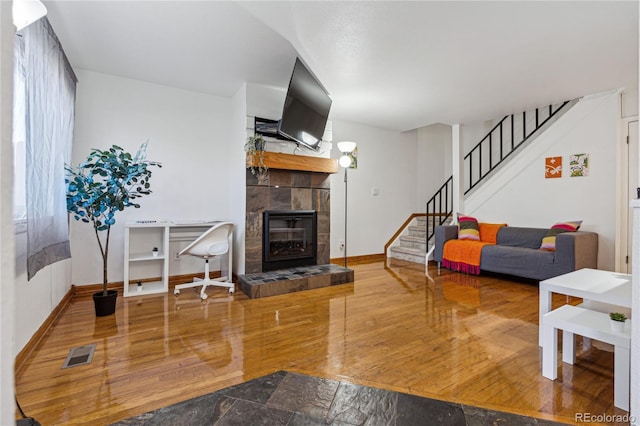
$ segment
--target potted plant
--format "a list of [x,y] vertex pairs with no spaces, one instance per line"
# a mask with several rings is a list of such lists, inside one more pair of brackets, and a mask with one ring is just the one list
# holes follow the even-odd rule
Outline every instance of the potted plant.
[[114,313],[117,294],[117,290],[108,290],[108,255],[111,226],[115,224],[115,213],[129,207],[139,208],[138,198],[151,193],[149,180],[152,166],[162,167],[160,163],[146,160],[146,152],[147,142],[144,142],[134,157],[121,147],[114,145],[107,150],[92,149],[86,159],[75,168],[66,165],[67,209],[75,220],[92,224],[103,261],[103,276],[102,291],[93,294],[96,316],[106,316]]
[[266,141],[262,135],[254,135],[249,137],[244,146],[247,156],[247,160],[251,172],[254,176],[265,173],[268,169],[264,162],[264,153],[266,145]]
[[610,323],[612,331],[619,332],[623,332],[624,328],[625,322],[627,318],[625,314],[617,312],[611,312],[609,315],[610,319],[611,319]]

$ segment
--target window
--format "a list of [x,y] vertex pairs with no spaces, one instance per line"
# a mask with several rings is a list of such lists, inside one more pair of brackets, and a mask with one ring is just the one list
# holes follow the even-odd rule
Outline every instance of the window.
[[[26,258],[27,274],[29,281],[42,267],[70,257],[68,222],[66,207],[65,165],[70,159],[75,109],[75,95],[76,79],[59,42],[47,19],[43,18],[16,33],[14,48],[14,145],[15,151],[14,220],[26,223]],[[16,259],[23,258],[18,251]]]
[[[22,55],[24,50],[23,42],[23,38],[17,38],[14,53],[14,64],[13,127],[14,170],[13,211],[13,221],[23,223],[26,219],[25,169],[25,143],[26,135],[25,120],[26,116],[25,95],[25,72],[23,64],[17,55]],[[26,230],[26,227],[22,227],[22,229]]]

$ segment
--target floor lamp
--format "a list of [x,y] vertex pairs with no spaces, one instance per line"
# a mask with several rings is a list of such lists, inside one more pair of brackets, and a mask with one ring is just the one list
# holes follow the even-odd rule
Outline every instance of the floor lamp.
[[347,171],[350,167],[352,163],[351,153],[353,152],[356,147],[356,143],[351,141],[345,141],[341,142],[337,142],[337,146],[342,155],[339,160],[339,165],[344,168],[345,199],[344,206],[345,211],[344,226],[344,267],[347,268],[347,203],[348,199],[347,192],[348,187],[347,182]]

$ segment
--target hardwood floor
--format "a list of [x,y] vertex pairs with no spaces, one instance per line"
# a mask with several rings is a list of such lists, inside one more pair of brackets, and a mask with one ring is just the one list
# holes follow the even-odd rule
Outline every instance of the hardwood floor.
[[[202,303],[195,291],[183,291],[179,297],[169,294],[127,298],[119,297],[116,315],[96,319],[90,297],[75,297],[16,378],[17,396],[24,411],[46,425],[71,424],[107,424],[280,370],[296,372],[526,415],[572,423],[576,413],[626,414],[613,407],[613,354],[607,345],[580,340],[576,365],[561,364],[558,381],[546,380],[540,373],[541,353],[538,347],[538,290],[536,285],[486,276],[472,277],[430,267],[428,277],[420,265],[396,261],[397,266],[385,268],[383,262],[355,265],[355,283],[254,300],[237,291],[231,302],[223,289],[209,289],[210,298]],[[60,369],[71,347],[98,344],[91,364]],[[553,306],[564,304],[566,297],[557,295]]]

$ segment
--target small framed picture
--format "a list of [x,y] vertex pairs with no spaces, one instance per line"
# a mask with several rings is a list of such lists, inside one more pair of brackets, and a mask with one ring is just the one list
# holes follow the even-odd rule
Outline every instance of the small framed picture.
[[581,154],[575,154],[570,156],[569,160],[570,176],[573,177],[580,177],[589,176],[590,166],[589,158],[589,154],[583,153]]
[[557,157],[549,157],[545,158],[545,178],[562,178],[562,156]]

